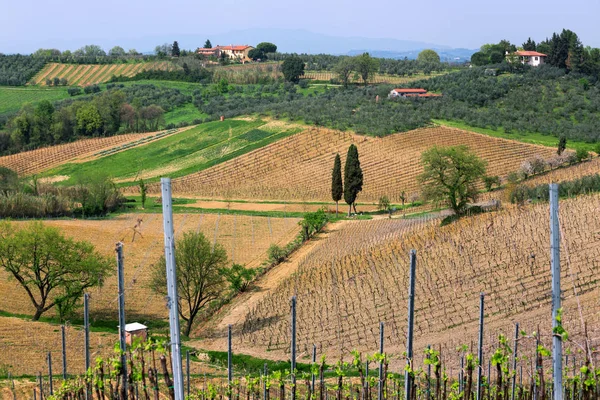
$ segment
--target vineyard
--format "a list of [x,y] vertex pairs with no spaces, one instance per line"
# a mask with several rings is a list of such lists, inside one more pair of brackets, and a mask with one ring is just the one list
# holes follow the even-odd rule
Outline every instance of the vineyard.
[[[127,312],[128,318],[138,318],[142,321],[149,319],[163,319],[167,314],[163,297],[152,292],[147,285],[150,275],[150,266],[157,262],[163,251],[162,217],[158,214],[127,214],[108,220],[61,220],[47,221],[46,225],[58,227],[65,235],[92,242],[99,251],[107,255],[114,256],[115,242],[124,241]],[[184,232],[192,230],[204,233],[209,240],[223,245],[231,262],[244,264],[250,267],[257,267],[267,259],[267,249],[272,244],[285,245],[294,239],[299,230],[298,219],[292,218],[274,218],[212,214],[177,214],[175,218],[175,231],[178,238]],[[117,279],[116,275],[107,279],[104,286],[91,292],[90,315],[96,318],[114,320],[117,316]],[[25,291],[21,289],[15,281],[10,279],[5,271],[0,271],[0,292],[8,294],[0,299],[0,309],[8,312],[28,315],[32,315],[32,305]],[[18,226],[28,222],[13,222]],[[141,227],[135,227],[141,218]]]
[[33,175],[50,169],[77,158],[89,156],[97,156],[105,154],[104,152],[111,153],[136,145],[159,139],[165,136],[166,132],[160,133],[143,133],[116,135],[110,137],[79,140],[71,143],[52,146],[35,150],[19,153],[7,156],[0,157],[0,165],[12,169],[21,176]]
[[[386,83],[391,84],[403,84],[425,79],[436,75],[427,76],[423,75],[417,75],[409,77],[381,74],[377,73],[369,82],[371,83],[380,84]],[[327,82],[338,79],[336,74],[334,72],[326,71],[305,71],[304,75],[300,78],[310,80],[323,81]],[[351,76],[350,82],[355,83],[362,83],[362,80],[357,76]]]
[[[515,321],[528,333],[540,332],[547,344],[551,335],[548,204],[524,209],[513,209],[463,220],[453,225],[441,228],[426,221],[409,224],[402,220],[382,220],[351,223],[316,246],[300,263],[295,274],[281,282],[233,325],[235,336],[234,345],[238,352],[284,358],[289,348],[289,299],[295,295],[298,300],[298,349],[300,358],[309,357],[314,343],[318,351],[335,360],[355,349],[366,353],[377,348],[379,337],[378,322],[385,322],[386,351],[397,356],[390,359],[390,367],[401,368],[401,355],[405,347],[409,250],[417,249],[415,349],[424,349],[428,344],[447,355],[447,367],[458,368],[459,358],[455,350],[460,346],[476,343],[480,291],[486,294],[485,314],[486,318],[485,353],[489,356],[498,342],[498,333],[513,336]],[[589,218],[600,211],[600,196],[589,196],[562,201],[560,211],[562,244],[563,324],[573,340],[582,341],[585,320],[592,347],[596,346],[600,323],[597,301],[597,278],[600,266],[600,218]],[[215,330],[212,345],[223,349],[223,330]],[[579,349],[571,343],[568,347],[573,354],[579,354]],[[535,346],[530,342],[523,350],[531,351]],[[423,353],[415,355],[421,363]]]
[[[246,121],[238,120],[227,120],[223,122],[216,121],[202,124],[177,134],[169,136],[157,141],[113,154],[109,152],[103,153],[101,158],[82,163],[68,163],[49,171],[47,175],[69,176],[86,175],[98,170],[106,171],[118,182],[132,182],[138,177],[155,180],[161,176],[183,176],[190,173],[208,168],[267,145],[298,132],[302,129],[295,125],[257,120]],[[73,183],[76,179],[70,179],[66,184]]]
[[[433,145],[446,146],[463,144],[469,146],[481,157],[488,161],[488,174],[502,177],[518,169],[522,161],[534,155],[545,157],[553,154],[554,149],[490,137],[447,127],[426,128],[380,138],[358,136],[350,133],[311,127],[298,134],[280,140],[272,144],[200,172],[172,180],[174,193],[217,198],[330,201],[330,172],[336,152],[340,153],[343,165],[348,147],[352,142],[357,145],[364,174],[364,185],[357,201],[377,202],[380,196],[386,195],[394,202],[399,202],[402,190],[411,197],[418,196],[419,188],[416,178],[422,171],[421,152]],[[149,186],[149,192],[158,193],[159,188],[157,184]]]
[[46,85],[46,79],[62,78],[66,79],[69,86],[85,86],[107,82],[114,76],[122,76],[131,77],[142,71],[153,70],[172,70],[177,68],[173,64],[167,61],[156,61],[154,62],[115,64],[109,64],[99,65],[48,63],[40,72],[33,77],[30,83],[34,85]]

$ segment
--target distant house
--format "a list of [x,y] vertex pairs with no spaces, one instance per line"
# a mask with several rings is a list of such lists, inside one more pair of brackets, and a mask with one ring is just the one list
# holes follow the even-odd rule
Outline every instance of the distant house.
[[388,96],[389,98],[402,97],[426,97],[424,98],[431,97],[442,97],[438,94],[428,93],[427,90],[420,88],[412,88],[404,89],[402,88],[392,89]]
[[544,64],[547,56],[546,54],[541,53],[534,51],[517,51],[512,55],[518,57],[519,61],[523,64],[529,65],[535,67]]
[[216,45],[218,46],[208,49],[204,48],[200,48],[197,50],[197,54],[203,55],[208,57],[213,56],[219,58],[224,54],[231,59],[244,62],[250,60],[248,54],[254,47],[247,45],[234,45],[224,46]]

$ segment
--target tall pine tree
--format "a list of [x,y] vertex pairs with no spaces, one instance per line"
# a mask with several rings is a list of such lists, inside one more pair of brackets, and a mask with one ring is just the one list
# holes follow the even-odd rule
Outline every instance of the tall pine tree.
[[332,184],[331,188],[332,198],[336,203],[336,217],[338,214],[338,205],[340,199],[341,201],[343,194],[343,187],[341,167],[341,160],[339,154],[336,154],[332,174]]
[[213,47],[210,40],[208,38],[205,42],[205,43],[203,47],[206,49],[211,49]]
[[357,147],[353,144],[351,144],[348,150],[344,173],[344,200],[349,206],[349,210],[348,215],[350,216],[353,207],[356,214],[355,202],[359,192],[362,191],[363,179],[363,174],[361,169]]

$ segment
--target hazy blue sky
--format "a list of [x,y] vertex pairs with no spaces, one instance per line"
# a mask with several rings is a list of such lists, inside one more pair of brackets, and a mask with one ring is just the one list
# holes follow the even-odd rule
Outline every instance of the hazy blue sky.
[[[598,21],[600,13],[600,0],[506,0],[502,1],[474,0],[443,1],[439,0],[381,0],[375,1],[307,0],[292,2],[277,0],[216,0],[212,1],[170,0],[93,0],[0,0],[0,52],[29,52],[41,47],[75,48],[92,40],[106,47],[121,42],[140,44],[135,47],[141,51],[153,49],[148,43],[149,38],[177,38],[177,35],[197,35],[206,36],[251,28],[305,29],[309,31],[336,36],[357,36],[421,41],[454,47],[478,48],[481,44],[506,38],[519,44],[531,35],[536,41],[564,28],[568,28],[578,33],[584,44],[600,47],[600,31]],[[184,47],[195,47],[194,43],[184,43]]]

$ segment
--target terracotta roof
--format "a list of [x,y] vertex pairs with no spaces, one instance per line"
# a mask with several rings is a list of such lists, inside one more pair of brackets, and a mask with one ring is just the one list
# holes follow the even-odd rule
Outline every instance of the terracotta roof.
[[534,51],[518,51],[514,53],[514,54],[518,56],[534,56],[545,57],[548,55]]
[[251,47],[252,46],[246,45],[240,45],[220,46],[218,44],[216,48],[224,50],[241,51]]
[[442,95],[441,94],[427,93],[410,93],[406,94],[406,97],[421,97],[425,98],[436,97],[442,97]]
[[392,89],[397,93],[406,93],[404,94],[412,93],[417,94],[421,93],[425,93],[428,92],[424,89],[420,88],[400,89],[396,88],[398,89]]

